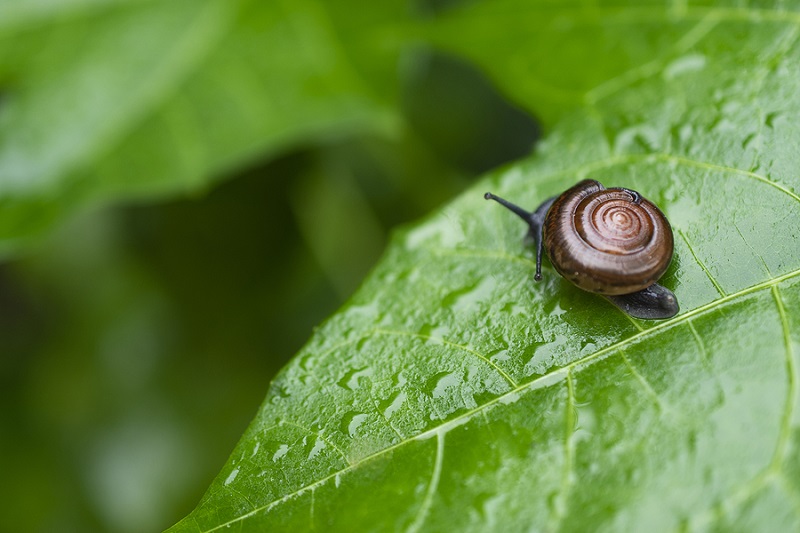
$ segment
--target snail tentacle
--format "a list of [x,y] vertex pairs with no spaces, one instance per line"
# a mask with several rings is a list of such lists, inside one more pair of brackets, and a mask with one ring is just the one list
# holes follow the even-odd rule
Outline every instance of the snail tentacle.
[[534,212],[532,216],[529,231],[534,240],[536,255],[536,271],[534,279],[539,282],[542,278],[541,272],[542,268],[542,261],[544,253],[543,236],[543,227],[546,216],[550,208],[556,199],[556,197],[551,197],[540,205]]
[[536,270],[534,278],[537,282],[542,279],[541,271],[544,252],[543,245],[543,227],[546,214],[557,197],[552,197],[545,201],[534,211],[530,212],[508,201],[487,191],[483,197],[488,200],[494,200],[510,210],[522,218],[529,226],[528,236],[533,239],[536,256]]

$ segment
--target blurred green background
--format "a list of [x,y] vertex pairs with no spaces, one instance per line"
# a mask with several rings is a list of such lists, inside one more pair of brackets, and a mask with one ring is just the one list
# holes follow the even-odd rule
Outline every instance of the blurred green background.
[[[456,59],[422,48],[404,49],[384,82],[397,90],[392,128],[375,131],[344,128],[339,132],[258,154],[212,178],[212,185],[140,200],[86,202],[0,263],[0,388],[4,404],[0,415],[1,529],[5,531],[150,531],[164,529],[191,511],[258,408],[272,377],[306,340],[313,328],[341,305],[380,256],[392,228],[417,219],[457,194],[482,172],[529,153],[539,133],[536,123],[503,99],[479,73]],[[13,99],[13,58],[10,52],[0,73],[0,87]],[[415,17],[433,16],[451,2],[405,5]],[[33,41],[44,55],[50,45]],[[102,76],[92,79],[102,92]]]

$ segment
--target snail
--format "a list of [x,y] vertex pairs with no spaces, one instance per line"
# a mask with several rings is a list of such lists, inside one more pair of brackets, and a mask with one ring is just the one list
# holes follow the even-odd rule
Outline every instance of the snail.
[[532,213],[489,192],[483,196],[488,200],[495,200],[522,218],[529,226],[528,236],[532,238],[536,251],[536,281],[541,280],[542,257],[545,250],[552,265],[558,273],[583,290],[601,295],[630,316],[643,319],[667,319],[677,314],[679,307],[675,295],[657,282],[669,266],[673,253],[673,234],[669,223],[661,211],[637,192],[626,188],[605,188],[599,181],[583,180],[560,195],[548,199]]

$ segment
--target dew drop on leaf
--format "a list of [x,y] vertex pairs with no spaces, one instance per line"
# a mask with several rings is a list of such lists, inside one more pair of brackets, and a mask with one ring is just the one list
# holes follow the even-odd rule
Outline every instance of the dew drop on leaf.
[[318,438],[314,438],[311,442],[311,445],[306,444],[307,460],[311,460],[317,456],[326,446],[323,440]]
[[453,387],[457,387],[461,382],[461,378],[455,373],[445,372],[441,372],[434,375],[427,383],[427,392],[435,398],[441,398],[445,396],[448,388]]
[[367,414],[355,412],[349,412],[343,416],[340,426],[341,432],[353,438],[355,438],[359,427],[364,423],[368,416]]
[[491,277],[485,277],[478,281],[451,292],[444,297],[442,301],[442,307],[457,311],[471,310],[482,301],[489,300],[495,286],[495,278]]
[[773,128],[776,121],[782,117],[781,113],[773,112],[772,113],[768,113],[765,118],[765,125],[770,128]]
[[383,416],[387,419],[390,419],[393,414],[404,404],[407,398],[407,394],[402,391],[397,391],[391,395],[385,400],[378,402],[379,407],[382,411]]
[[392,376],[392,387],[396,389],[397,388],[404,386],[407,382],[407,380],[405,376],[404,376],[402,372]]
[[228,485],[234,481],[238,475],[240,470],[238,469],[240,468],[235,468],[226,479],[224,482],[224,485]]
[[343,377],[336,383],[347,390],[354,391],[359,387],[360,378],[367,378],[372,377],[374,371],[370,368],[362,367],[360,368],[352,369],[345,373]]
[[287,454],[289,450],[289,446],[286,444],[281,444],[275,452],[272,457],[272,461],[275,462],[277,461],[283,457]]
[[581,340],[580,349],[580,353],[591,353],[597,350],[596,349],[597,345],[594,338],[587,337]]
[[290,394],[287,390],[284,384],[275,384],[272,389],[274,392],[277,398],[287,398],[291,395]]
[[495,351],[491,351],[487,353],[488,357],[492,362],[505,361],[509,360],[510,356],[508,350],[508,346],[506,343],[502,343],[506,346]]

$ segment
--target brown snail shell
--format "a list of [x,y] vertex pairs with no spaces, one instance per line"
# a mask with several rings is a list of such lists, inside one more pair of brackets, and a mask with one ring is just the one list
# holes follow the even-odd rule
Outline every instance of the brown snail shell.
[[628,294],[649,287],[661,277],[669,265],[673,254],[673,237],[670,225],[663,213],[653,204],[634,191],[621,188],[606,188],[595,180],[584,180],[558,196],[549,209],[543,227],[544,247],[553,266],[559,273],[579,287],[590,292],[612,295]]
[[533,238],[537,251],[536,281],[541,279],[541,262],[545,249],[554,269],[581,289],[602,295],[631,316],[648,319],[669,318],[679,311],[677,300],[672,292],[656,283],[669,266],[673,254],[674,242],[670,224],[658,208],[635,191],[623,188],[606,188],[595,180],[584,180],[530,212],[490,193],[486,193],[485,199],[494,199],[520,216],[529,224],[529,235]]

